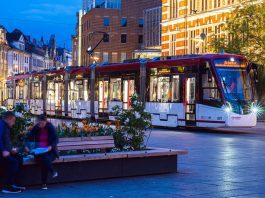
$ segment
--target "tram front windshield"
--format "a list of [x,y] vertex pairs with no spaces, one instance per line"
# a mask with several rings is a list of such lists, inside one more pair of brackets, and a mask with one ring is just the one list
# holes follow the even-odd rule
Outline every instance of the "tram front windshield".
[[245,61],[238,59],[219,59],[214,61],[217,73],[223,89],[224,95],[227,101],[232,102],[247,102],[252,100],[251,84],[250,81],[249,75],[246,69],[246,65]]

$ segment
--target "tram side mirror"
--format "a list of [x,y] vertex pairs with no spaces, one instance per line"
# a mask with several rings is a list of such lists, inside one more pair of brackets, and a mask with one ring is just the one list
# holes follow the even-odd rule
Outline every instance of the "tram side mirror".
[[257,83],[259,82],[258,77],[258,73],[256,69],[255,69],[253,73],[254,73],[253,78],[254,78],[254,82]]
[[256,83],[260,82],[258,80],[258,69],[259,65],[255,63],[254,64],[253,62],[249,64],[247,70],[249,73],[252,69],[253,73],[253,75],[252,76],[255,83]]

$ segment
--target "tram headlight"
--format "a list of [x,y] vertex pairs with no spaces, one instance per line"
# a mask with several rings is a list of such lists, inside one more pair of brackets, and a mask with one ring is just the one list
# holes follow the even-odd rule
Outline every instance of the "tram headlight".
[[225,112],[230,113],[232,111],[231,107],[227,106],[226,108],[225,106]]
[[252,112],[254,113],[258,113],[259,111],[258,107],[253,106],[251,109]]
[[225,112],[228,113],[232,112],[232,108],[231,104],[227,102],[224,109]]

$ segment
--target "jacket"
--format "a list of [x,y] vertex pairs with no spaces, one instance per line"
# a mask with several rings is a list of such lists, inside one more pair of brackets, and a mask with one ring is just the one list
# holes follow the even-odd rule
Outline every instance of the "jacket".
[[7,151],[11,152],[12,148],[12,144],[10,136],[10,128],[7,123],[3,120],[0,120],[0,150],[1,154],[0,152],[0,157],[2,157],[2,153],[3,151]]
[[[58,137],[56,131],[54,127],[51,123],[47,122],[46,126],[45,127],[48,132],[48,142],[49,146],[53,146],[52,147],[51,153],[55,156],[53,157],[57,158],[59,157],[58,152],[57,146],[58,142]],[[35,125],[28,135],[27,140],[31,142],[34,142],[36,146],[37,144],[39,139],[41,128],[37,125]]]

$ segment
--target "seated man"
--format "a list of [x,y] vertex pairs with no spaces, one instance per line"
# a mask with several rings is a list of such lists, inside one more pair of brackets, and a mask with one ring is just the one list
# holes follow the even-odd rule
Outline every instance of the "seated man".
[[15,184],[16,177],[19,170],[22,165],[23,161],[23,158],[18,155],[16,149],[12,147],[10,136],[10,128],[15,124],[16,118],[14,114],[9,111],[4,113],[3,118],[0,122],[0,160],[1,168],[5,169],[1,172],[5,172],[4,181],[4,186],[2,190],[3,193],[19,193],[26,189],[24,188],[26,187],[20,187],[16,185]]
[[[43,190],[47,190],[47,180],[49,171],[51,173],[53,178],[57,177],[58,173],[54,170],[52,162],[58,157],[57,147],[58,139],[56,132],[56,131],[53,125],[47,121],[47,119],[44,115],[40,115],[37,119],[37,123],[28,135],[28,141],[30,142],[34,142],[35,146],[39,149],[44,148],[42,149],[47,149],[47,152],[45,152],[41,154],[35,154],[35,158],[38,165],[40,166],[41,170],[42,188]],[[30,150],[27,146],[26,150],[30,152]]]

